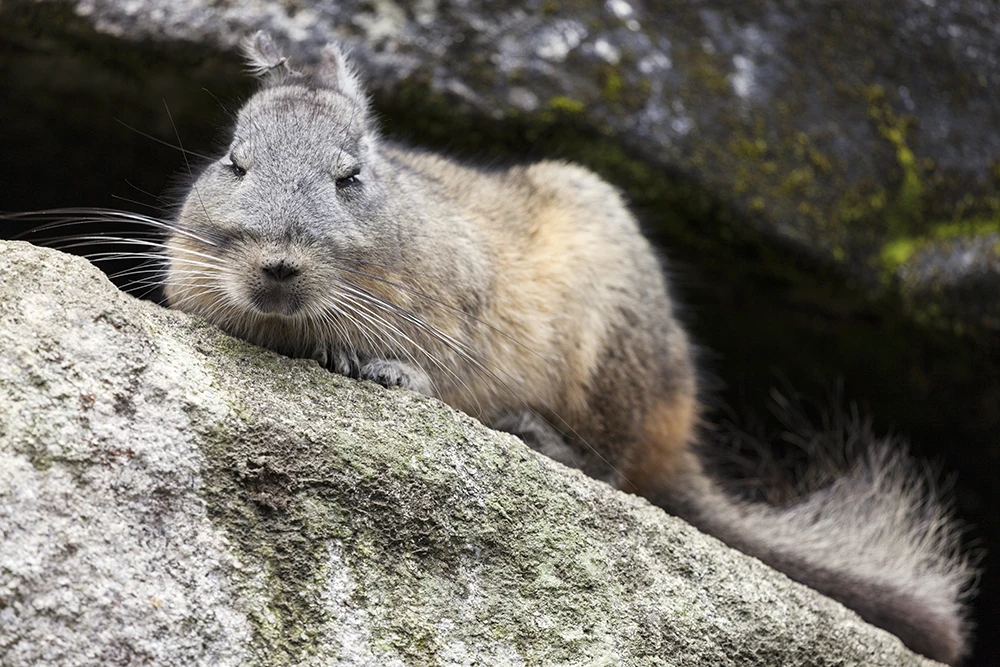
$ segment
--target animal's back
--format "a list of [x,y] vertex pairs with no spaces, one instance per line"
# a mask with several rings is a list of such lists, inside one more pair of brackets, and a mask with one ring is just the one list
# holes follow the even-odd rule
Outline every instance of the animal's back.
[[[568,444],[571,461],[593,475],[634,491],[683,467],[697,420],[696,381],[687,336],[676,319],[660,261],[616,189],[585,168],[562,162],[544,162],[502,170],[481,171],[441,157],[397,148],[393,158],[424,179],[433,197],[445,200],[457,216],[456,225],[473,224],[489,252],[490,281],[488,301],[478,315],[476,354],[488,374],[478,368],[469,382],[476,390],[463,386],[441,398],[490,423],[504,425],[528,413],[542,418]],[[494,372],[510,384],[498,395]],[[509,428],[524,436],[524,429]]]

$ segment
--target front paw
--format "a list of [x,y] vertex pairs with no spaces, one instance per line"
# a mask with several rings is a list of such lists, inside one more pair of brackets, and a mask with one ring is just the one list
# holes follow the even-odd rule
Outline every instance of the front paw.
[[361,378],[370,380],[388,388],[395,387],[400,387],[426,394],[431,394],[429,378],[423,370],[411,364],[397,360],[373,359],[362,365]]
[[361,378],[370,380],[388,388],[395,387],[408,387],[409,379],[408,375],[398,362],[381,359],[374,359],[364,364],[361,368],[360,375]]
[[324,345],[316,347],[311,357],[318,362],[321,366],[333,372],[356,379],[361,378],[362,363],[356,351],[339,345]]

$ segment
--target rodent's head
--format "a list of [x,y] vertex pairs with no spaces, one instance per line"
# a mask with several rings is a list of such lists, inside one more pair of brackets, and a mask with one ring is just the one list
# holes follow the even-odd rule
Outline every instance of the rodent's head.
[[366,94],[337,45],[327,46],[312,76],[296,73],[266,35],[259,33],[245,43],[245,52],[251,69],[263,77],[264,85],[238,112],[231,142],[223,157],[207,165],[192,186],[181,207],[167,242],[168,264],[165,289],[170,306],[202,315],[226,328],[234,328],[234,321],[265,317],[293,319],[321,316],[337,277],[337,267],[384,263],[393,260],[385,254],[398,246],[395,217],[388,208],[387,187],[382,175]]

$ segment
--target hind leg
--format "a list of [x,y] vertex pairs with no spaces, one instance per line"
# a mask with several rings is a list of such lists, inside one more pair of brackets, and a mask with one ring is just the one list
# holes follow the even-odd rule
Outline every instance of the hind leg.
[[616,485],[621,489],[641,495],[658,504],[665,489],[671,494],[704,477],[701,464],[692,446],[695,439],[695,430],[698,420],[699,406],[694,394],[682,391],[661,398],[649,405],[635,433],[635,438],[629,457],[621,466],[621,477]]
[[583,464],[581,457],[570,447],[561,433],[539,415],[531,411],[526,410],[521,412],[507,414],[498,419],[491,424],[492,428],[513,434],[519,437],[532,449],[565,465],[576,468],[581,468]]

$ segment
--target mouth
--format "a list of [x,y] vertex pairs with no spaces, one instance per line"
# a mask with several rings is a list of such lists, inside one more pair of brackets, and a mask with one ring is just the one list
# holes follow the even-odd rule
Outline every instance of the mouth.
[[271,286],[259,289],[252,295],[251,302],[255,310],[261,314],[291,317],[299,314],[303,309],[303,301],[299,295],[279,286]]

